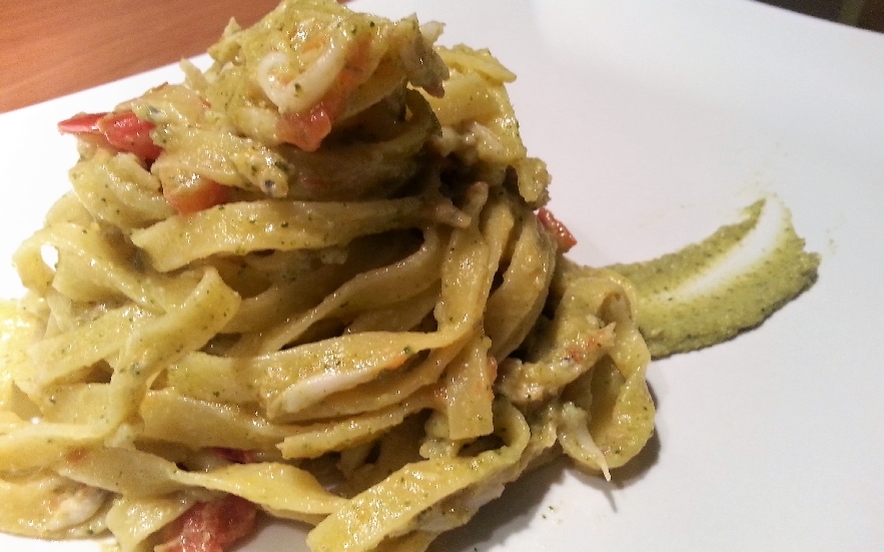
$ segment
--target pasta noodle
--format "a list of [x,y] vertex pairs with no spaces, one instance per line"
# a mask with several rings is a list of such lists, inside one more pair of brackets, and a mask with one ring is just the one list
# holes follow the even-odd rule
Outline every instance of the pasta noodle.
[[251,29],[231,25],[209,51],[215,62],[205,73],[184,61],[185,82],[158,86],[104,114],[81,114],[59,125],[77,137],[82,159],[70,171],[72,190],[52,207],[42,228],[21,245],[13,260],[28,293],[17,303],[3,303],[0,384],[0,530],[37,538],[68,538],[112,534],[120,552],[193,551],[195,533],[220,549],[252,530],[256,512],[309,524],[307,543],[313,551],[424,551],[439,533],[463,524],[508,484],[553,454],[567,454],[580,468],[607,476],[638,453],[653,432],[654,407],[643,376],[650,357],[635,322],[635,295],[625,278],[566,261],[567,231],[544,211],[549,178],[542,162],[527,155],[505,87],[515,77],[486,51],[435,46],[442,26],[354,13],[331,0],[287,0]]

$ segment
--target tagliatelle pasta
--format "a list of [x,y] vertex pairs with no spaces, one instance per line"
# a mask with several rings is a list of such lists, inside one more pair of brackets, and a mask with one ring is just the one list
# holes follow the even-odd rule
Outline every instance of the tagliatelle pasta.
[[256,512],[308,524],[308,547],[317,551],[421,551],[440,533],[463,524],[511,482],[554,454],[567,454],[583,469],[608,475],[638,453],[652,434],[654,409],[644,378],[650,356],[635,322],[636,299],[628,281],[613,272],[578,266],[562,256],[570,245],[568,233],[544,208],[549,180],[542,162],[527,155],[505,87],[515,77],[486,51],[435,46],[442,26],[409,18],[396,22],[351,11],[330,0],[287,0],[252,28],[229,27],[210,53],[215,63],[204,72],[184,62],[185,82],[161,85],[105,114],[82,114],[60,124],[61,131],[77,135],[81,158],[69,173],[73,190],[55,203],[41,228],[17,250],[14,261],[27,293],[19,302],[3,304],[0,369],[0,531],[54,539],[111,534],[121,552],[189,552],[207,544],[220,551],[253,530]]

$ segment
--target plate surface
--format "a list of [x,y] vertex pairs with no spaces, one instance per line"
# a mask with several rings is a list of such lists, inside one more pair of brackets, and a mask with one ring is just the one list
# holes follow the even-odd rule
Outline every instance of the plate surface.
[[[546,160],[554,178],[551,210],[572,229],[580,243],[571,253],[577,260],[598,265],[647,259],[701,239],[721,225],[738,219],[741,207],[775,193],[792,212],[797,231],[822,258],[819,282],[756,330],[717,347],[652,363],[648,376],[658,404],[658,432],[644,454],[607,484],[556,464],[516,484],[467,526],[442,539],[438,549],[452,552],[494,550],[513,552],[543,550],[658,551],[759,550],[866,551],[884,548],[884,292],[884,37],[742,0],[643,2],[637,0],[555,1],[356,0],[353,8],[398,18],[416,12],[423,19],[447,22],[443,43],[487,47],[520,77],[510,90],[530,153]],[[0,258],[8,260],[18,243],[37,228],[47,207],[68,187],[65,174],[76,158],[72,139],[56,134],[55,122],[79,111],[103,111],[159,82],[182,80],[177,68],[169,67],[0,116],[0,159],[5,197],[0,218]],[[297,529],[274,523],[240,549],[245,552],[304,549]],[[99,552],[96,542],[46,543],[0,535],[3,552]],[[16,297],[21,289],[9,263],[4,260],[0,272],[0,297]]]

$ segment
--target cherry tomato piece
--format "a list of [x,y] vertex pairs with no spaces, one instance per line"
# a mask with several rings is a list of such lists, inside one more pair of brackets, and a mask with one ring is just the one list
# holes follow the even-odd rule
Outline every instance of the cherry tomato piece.
[[163,152],[162,148],[154,143],[150,135],[151,131],[155,128],[154,124],[137,117],[133,111],[127,111],[104,113],[86,113],[80,114],[58,123],[57,127],[61,133],[77,135],[98,145],[107,146],[123,151],[132,153],[139,157],[148,161],[153,161]]

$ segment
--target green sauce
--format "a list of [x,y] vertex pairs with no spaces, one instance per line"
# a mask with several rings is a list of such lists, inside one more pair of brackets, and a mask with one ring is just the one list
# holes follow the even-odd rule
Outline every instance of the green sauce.
[[[782,209],[781,216],[773,220],[776,226],[772,235],[761,239],[767,242],[761,253],[754,246],[755,254],[748,259],[734,261],[734,257],[751,242],[759,241],[760,226],[767,202],[762,200],[747,208],[745,220],[721,228],[703,241],[650,261],[608,267],[629,279],[635,286],[638,298],[638,322],[653,357],[657,358],[706,347],[732,338],[741,332],[759,325],[774,312],[809,288],[816,280],[820,258],[818,254],[805,252],[805,241],[796,234],[788,211]],[[722,270],[726,264],[732,265],[730,270]]]

